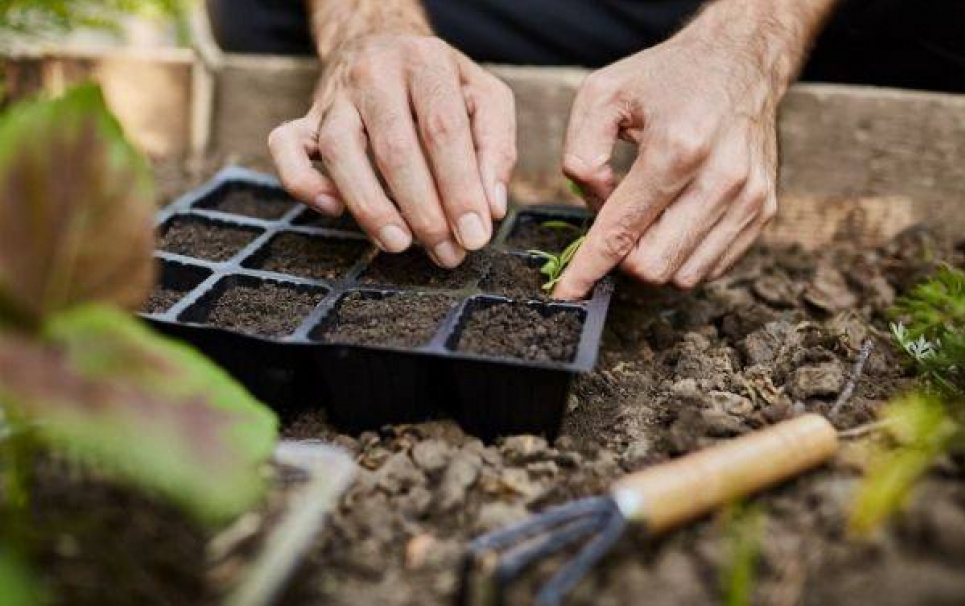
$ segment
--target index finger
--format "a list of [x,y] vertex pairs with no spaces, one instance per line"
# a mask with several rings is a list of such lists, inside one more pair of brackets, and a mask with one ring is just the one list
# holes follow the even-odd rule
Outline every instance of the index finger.
[[640,237],[659,215],[683,190],[693,179],[697,169],[695,163],[681,163],[668,154],[661,153],[659,145],[644,147],[630,171],[601,209],[583,244],[572,259],[553,292],[553,298],[568,300],[582,299],[597,283],[629,254]]

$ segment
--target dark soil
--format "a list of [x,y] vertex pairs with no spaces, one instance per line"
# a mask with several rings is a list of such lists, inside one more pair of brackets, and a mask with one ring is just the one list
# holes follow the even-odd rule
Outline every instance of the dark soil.
[[445,289],[459,289],[475,285],[484,273],[487,262],[487,255],[480,253],[469,254],[461,265],[454,269],[447,269],[436,266],[421,249],[413,248],[405,252],[397,254],[380,253],[373,261],[360,278],[361,282],[394,286],[409,286]]
[[579,224],[574,224],[574,229],[564,229],[543,226],[544,221],[538,218],[524,217],[516,224],[506,241],[507,246],[519,251],[537,250],[555,254],[562,252],[568,245],[580,235],[582,229]]
[[258,236],[258,231],[189,219],[175,218],[161,236],[158,248],[168,252],[219,262],[229,260]]
[[32,529],[30,543],[35,550],[32,564],[57,604],[102,606],[138,604],[202,604],[211,602],[205,582],[207,536],[205,532],[168,505],[140,495],[106,480],[83,476],[72,466],[45,461],[37,468],[33,481],[27,528]]
[[442,295],[396,294],[378,298],[353,292],[340,303],[333,323],[319,337],[324,340],[345,343],[402,347],[416,347],[426,344],[436,332],[442,321],[455,302],[452,298]]
[[[288,424],[289,436],[331,440],[353,451],[364,471],[350,490],[301,575],[306,581],[287,603],[344,605],[364,603],[450,605],[457,591],[462,549],[468,539],[556,503],[581,496],[604,493],[612,481],[627,473],[807,411],[827,414],[864,338],[877,343],[851,401],[830,420],[843,429],[868,423],[886,399],[910,384],[900,358],[888,344],[884,311],[903,290],[907,272],[921,272],[943,258],[961,266],[963,256],[922,232],[912,232],[882,250],[858,250],[847,243],[812,253],[792,248],[757,248],[729,277],[688,294],[621,281],[615,297],[597,370],[577,381],[561,437],[551,444],[536,436],[514,436],[486,446],[447,421],[389,427],[355,436],[337,434],[319,413],[308,412]],[[863,467],[868,439],[848,440],[831,466],[756,498],[764,516],[760,563],[753,582],[754,604],[965,604],[965,464],[960,457],[943,461],[919,488],[904,516],[869,544],[846,539],[846,518]],[[731,561],[729,531],[723,516],[706,519],[656,542],[633,530],[578,588],[567,604],[619,605],[637,603],[681,605],[721,603],[723,578]],[[555,559],[529,573],[509,596],[508,604],[531,604],[534,588],[560,561]],[[820,281],[823,297],[804,296],[816,283]],[[834,312],[832,301],[852,301],[848,309]],[[792,286],[774,292],[768,283],[788,283]]]
[[294,220],[294,224],[301,226],[338,230],[359,233],[362,231],[352,215],[346,212],[338,217],[329,217],[316,212],[311,209],[306,209]]
[[458,339],[457,350],[466,352],[498,356],[506,356],[530,360],[557,361],[570,361],[575,356],[583,323],[578,312],[567,310],[555,311],[547,316],[522,303],[500,303],[492,306],[471,311]]
[[178,302],[187,292],[174,289],[159,287],[152,292],[148,300],[143,307],[144,313],[155,314],[164,313]]
[[253,268],[321,280],[336,280],[349,271],[362,257],[369,248],[368,243],[358,240],[342,240],[310,236],[293,233],[284,233],[270,240],[265,250],[256,254]]
[[323,293],[315,291],[305,291],[268,282],[264,282],[254,286],[240,285],[229,288],[215,301],[207,318],[207,323],[216,326],[264,336],[280,337],[290,334],[295,330],[324,297]]
[[203,204],[204,208],[221,212],[268,220],[275,220],[280,218],[293,207],[294,201],[287,196],[274,196],[258,189],[236,188],[227,191],[216,199],[209,205]]
[[492,256],[486,276],[479,285],[484,292],[501,295],[513,299],[547,299],[547,293],[541,289],[546,279],[540,272],[540,265],[529,258],[506,254]]

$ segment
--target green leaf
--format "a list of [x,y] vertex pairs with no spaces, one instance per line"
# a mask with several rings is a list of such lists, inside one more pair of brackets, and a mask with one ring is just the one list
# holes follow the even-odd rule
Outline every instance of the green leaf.
[[760,557],[764,518],[760,507],[734,504],[726,512],[726,527],[730,552],[726,568],[721,576],[722,580],[724,598],[723,602],[728,606],[749,606],[752,602],[755,574]]
[[541,223],[541,227],[556,230],[580,232],[583,229],[566,221],[560,220],[548,220]]
[[932,396],[924,394],[909,394],[889,404],[883,415],[896,446],[880,447],[872,458],[870,467],[858,491],[850,517],[850,530],[855,536],[863,537],[871,535],[892,515],[903,507],[916,481],[928,470],[935,460],[946,448],[957,429],[941,401]]
[[2,603],[6,606],[32,606],[43,603],[43,593],[37,579],[24,562],[14,552],[0,544],[0,595]]
[[99,88],[82,85],[56,100],[24,103],[9,109],[0,120],[0,323],[37,328],[47,316],[84,302],[108,302],[133,309],[139,307],[148,295],[153,279],[153,202],[151,176],[145,159],[125,140],[120,126],[108,111]]
[[263,492],[259,466],[269,457],[276,439],[277,419],[224,372],[190,347],[157,335],[131,315],[103,306],[84,306],[54,317],[45,330],[45,342],[39,343],[11,333],[0,333],[0,401],[14,406],[20,417],[34,421],[38,438],[46,444],[149,490],[161,493],[207,522],[219,522],[248,509]]
[[567,178],[567,187],[571,193],[581,198],[585,198],[585,194],[583,188],[573,180]]

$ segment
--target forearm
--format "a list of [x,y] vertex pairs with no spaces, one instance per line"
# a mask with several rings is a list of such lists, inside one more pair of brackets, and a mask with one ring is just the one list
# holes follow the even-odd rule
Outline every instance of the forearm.
[[365,35],[399,33],[427,35],[431,33],[431,27],[420,0],[308,0],[312,29],[319,56],[323,61],[344,44]]
[[802,68],[811,47],[839,0],[710,0],[683,33],[691,29],[714,32],[713,44],[726,44],[732,48],[739,48],[770,80],[781,96],[797,76]]

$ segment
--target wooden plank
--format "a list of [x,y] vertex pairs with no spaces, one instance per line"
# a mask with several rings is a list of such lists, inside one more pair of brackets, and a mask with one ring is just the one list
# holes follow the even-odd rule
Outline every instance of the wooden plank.
[[[965,96],[859,87],[805,84],[793,87],[781,109],[780,122],[782,209],[769,237],[789,238],[815,245],[847,226],[878,239],[919,220],[949,234],[965,235]],[[104,81],[112,104],[137,142],[154,155],[181,156],[191,147],[191,133],[205,135],[203,125],[191,125],[191,104],[209,95],[192,90],[192,54],[185,50],[172,53],[106,53],[32,56],[1,59],[7,83],[16,94],[61,88],[67,83],[92,75]],[[263,168],[271,167],[265,142],[272,127],[306,112],[320,70],[316,61],[310,59],[224,55],[213,78],[214,88],[209,147],[213,155]],[[573,95],[588,72],[580,69],[491,66],[514,90],[517,100],[519,131],[519,161],[511,193],[522,202],[571,199],[559,169],[563,137]],[[622,144],[617,155],[617,167],[628,167],[634,150]],[[209,115],[195,106],[194,117]]]
[[90,80],[100,82],[109,106],[116,113],[132,140],[149,155],[161,158],[181,157],[187,155],[191,139],[190,109],[192,101],[191,73],[194,54],[187,50],[169,49],[146,51],[73,51],[69,53],[55,52],[0,57],[8,99],[14,100],[31,96],[40,92],[55,94],[74,84]]

